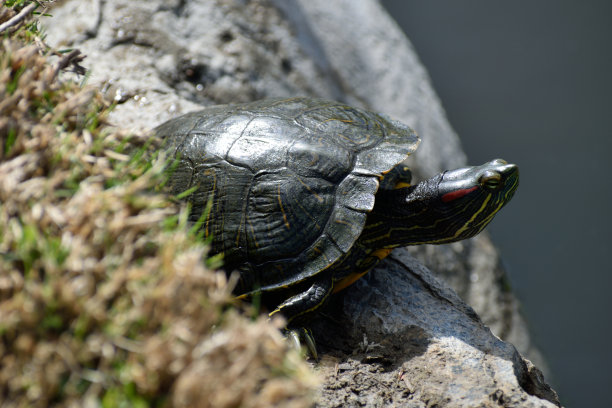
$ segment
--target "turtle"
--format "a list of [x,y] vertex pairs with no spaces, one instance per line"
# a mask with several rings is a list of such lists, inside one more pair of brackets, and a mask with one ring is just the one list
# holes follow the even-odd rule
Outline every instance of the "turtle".
[[442,172],[413,185],[411,172],[404,160],[418,148],[420,139],[411,128],[386,116],[334,101],[304,97],[261,100],[247,103],[213,106],[172,119],[156,128],[154,132],[174,160],[169,177],[170,190],[191,204],[190,221],[199,224],[202,234],[210,244],[210,254],[222,254],[225,271],[237,273],[236,296],[246,299],[258,296],[268,308],[270,316],[281,313],[294,340],[305,339],[310,350],[316,354],[312,337],[305,328],[331,295],[345,288],[367,273],[396,247],[421,244],[442,244],[469,238],[479,233],[512,197],[519,182],[518,167],[498,158],[481,165]]

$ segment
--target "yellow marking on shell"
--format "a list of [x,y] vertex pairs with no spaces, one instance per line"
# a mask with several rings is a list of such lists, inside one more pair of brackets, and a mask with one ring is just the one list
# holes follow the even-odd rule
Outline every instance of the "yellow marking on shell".
[[251,230],[253,240],[256,248],[259,248],[259,244],[257,238],[256,233],[254,229],[253,224],[249,221],[247,221]]
[[[235,245],[238,247],[240,243],[240,233],[242,229],[243,225],[243,218],[241,218],[240,224],[236,234]],[[244,213],[243,216],[244,218]]]
[[337,219],[333,221],[335,222],[333,223],[341,225],[345,225],[352,228],[350,229],[353,230],[354,224],[345,220],[339,219]]
[[209,211],[206,217],[206,219],[204,229],[204,237],[207,238],[210,236],[209,225],[210,227],[210,212],[212,211]]
[[354,143],[354,140],[351,139],[347,137],[340,133],[335,134],[340,137],[350,143]]
[[312,220],[315,225],[317,229],[319,229],[321,228],[319,224],[316,219],[312,216],[304,206],[298,201],[299,202],[296,202],[297,205],[302,211],[304,213]]
[[247,202],[245,201],[244,200],[241,215],[239,227],[237,230],[235,244],[238,248],[240,245],[240,235],[243,229],[244,229],[245,235],[247,234],[246,227],[246,208]]
[[287,217],[282,204],[280,189],[280,186],[278,186],[277,193],[277,197],[278,201],[285,225],[288,230],[290,229],[290,225],[288,221]]
[[[206,205],[206,210],[207,212],[205,226],[205,236],[207,239],[210,235],[209,226],[210,228],[210,219],[214,203],[214,199],[217,189],[217,180],[216,173],[212,170],[213,178],[212,192],[209,195],[208,201]],[[207,174],[211,172],[209,170]]]
[[319,202],[322,203],[324,202],[324,199],[315,192],[306,184],[298,177],[298,180]]
[[329,118],[322,121],[322,123],[333,121],[337,121],[345,123],[353,123],[354,121],[355,120],[347,119],[341,119],[335,118],[331,117],[333,118]]

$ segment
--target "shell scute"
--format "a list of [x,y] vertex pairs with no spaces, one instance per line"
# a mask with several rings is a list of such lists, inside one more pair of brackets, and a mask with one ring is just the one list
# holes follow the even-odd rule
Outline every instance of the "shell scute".
[[192,203],[192,219],[199,219],[208,201],[212,200],[211,212],[203,226],[212,240],[212,253],[224,252],[225,268],[241,272],[241,287],[245,293],[258,286],[262,290],[276,290],[304,280],[325,270],[351,249],[363,230],[368,212],[372,210],[381,177],[417,149],[419,138],[408,127],[379,115],[331,101],[306,98],[292,98],[261,101],[231,106],[216,106],[170,121],[156,129],[157,135],[166,138],[170,149],[180,157],[180,163],[172,179],[175,190],[199,187],[189,198]]

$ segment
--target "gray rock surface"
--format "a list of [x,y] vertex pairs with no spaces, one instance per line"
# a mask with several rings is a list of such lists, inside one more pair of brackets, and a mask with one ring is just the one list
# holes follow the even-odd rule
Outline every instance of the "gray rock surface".
[[[327,379],[321,394],[329,406],[407,406],[411,407],[458,406],[551,407],[558,403],[556,393],[543,381],[541,372],[519,354],[515,347],[494,335],[482,322],[475,311],[404,249],[398,249],[382,265],[332,303],[325,318],[318,321],[315,330],[322,334],[319,343],[328,351],[323,364]],[[338,332],[348,334],[339,338]]]
[[[108,98],[119,103],[109,119],[119,127],[136,130],[150,129],[170,118],[199,108],[199,104],[238,102],[273,96],[312,95],[340,100],[386,114],[414,127],[424,140],[410,164],[418,176],[428,176],[443,169],[462,166],[467,160],[425,72],[408,40],[376,0],[289,0],[263,1],[221,0],[194,1],[186,0],[67,0],[52,9],[53,17],[45,23],[51,45],[77,47],[88,57],[83,64],[92,70],[88,82],[101,86]],[[393,258],[338,298],[334,313],[342,313],[341,325],[322,319],[321,343],[328,356],[318,367],[329,380],[321,393],[320,406],[347,404],[445,406],[547,406],[556,401],[555,393],[545,385],[538,370],[520,356],[512,345],[542,368],[543,362],[531,340],[517,302],[510,290],[497,252],[486,233],[474,239],[445,246],[414,247],[394,253]],[[458,293],[462,300],[420,265],[426,265]],[[486,327],[464,302],[472,306],[491,330]],[[363,335],[381,347],[363,343]]]

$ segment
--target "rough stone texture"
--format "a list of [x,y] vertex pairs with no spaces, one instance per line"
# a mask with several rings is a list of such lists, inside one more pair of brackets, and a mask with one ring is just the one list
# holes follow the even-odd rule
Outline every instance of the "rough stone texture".
[[[327,404],[333,406],[355,405],[428,407],[433,406],[485,406],[528,407],[555,406],[557,399],[555,392],[543,382],[541,372],[528,361],[523,359],[514,346],[499,339],[483,324],[476,312],[404,249],[396,250],[376,271],[357,283],[340,298],[334,300],[325,317],[317,322],[315,329],[320,334],[319,343],[325,354],[322,371],[328,376],[322,394]],[[336,333],[348,333],[342,338]]]
[[[443,169],[457,167],[467,163],[458,139],[448,123],[426,73],[404,35],[376,0],[279,0],[273,1],[217,0],[197,1],[183,0],[67,0],[55,7],[46,27],[51,45],[76,47],[88,56],[84,63],[92,71],[88,82],[98,84],[118,105],[109,120],[126,129],[149,129],[170,118],[199,108],[198,104],[238,102],[273,96],[310,95],[335,99],[387,114],[414,127],[424,140],[410,164],[418,176],[429,176]],[[320,406],[350,405],[469,406],[547,406],[558,401],[535,367],[519,355],[510,342],[542,368],[543,362],[533,344],[506,280],[497,252],[486,233],[474,239],[445,246],[416,247],[394,252],[393,258],[335,300],[330,311],[335,320],[321,319],[317,336],[326,356],[317,368],[329,379],[320,396]],[[499,341],[464,302],[436,279],[421,264],[425,264],[470,304],[495,334],[510,343]]]

